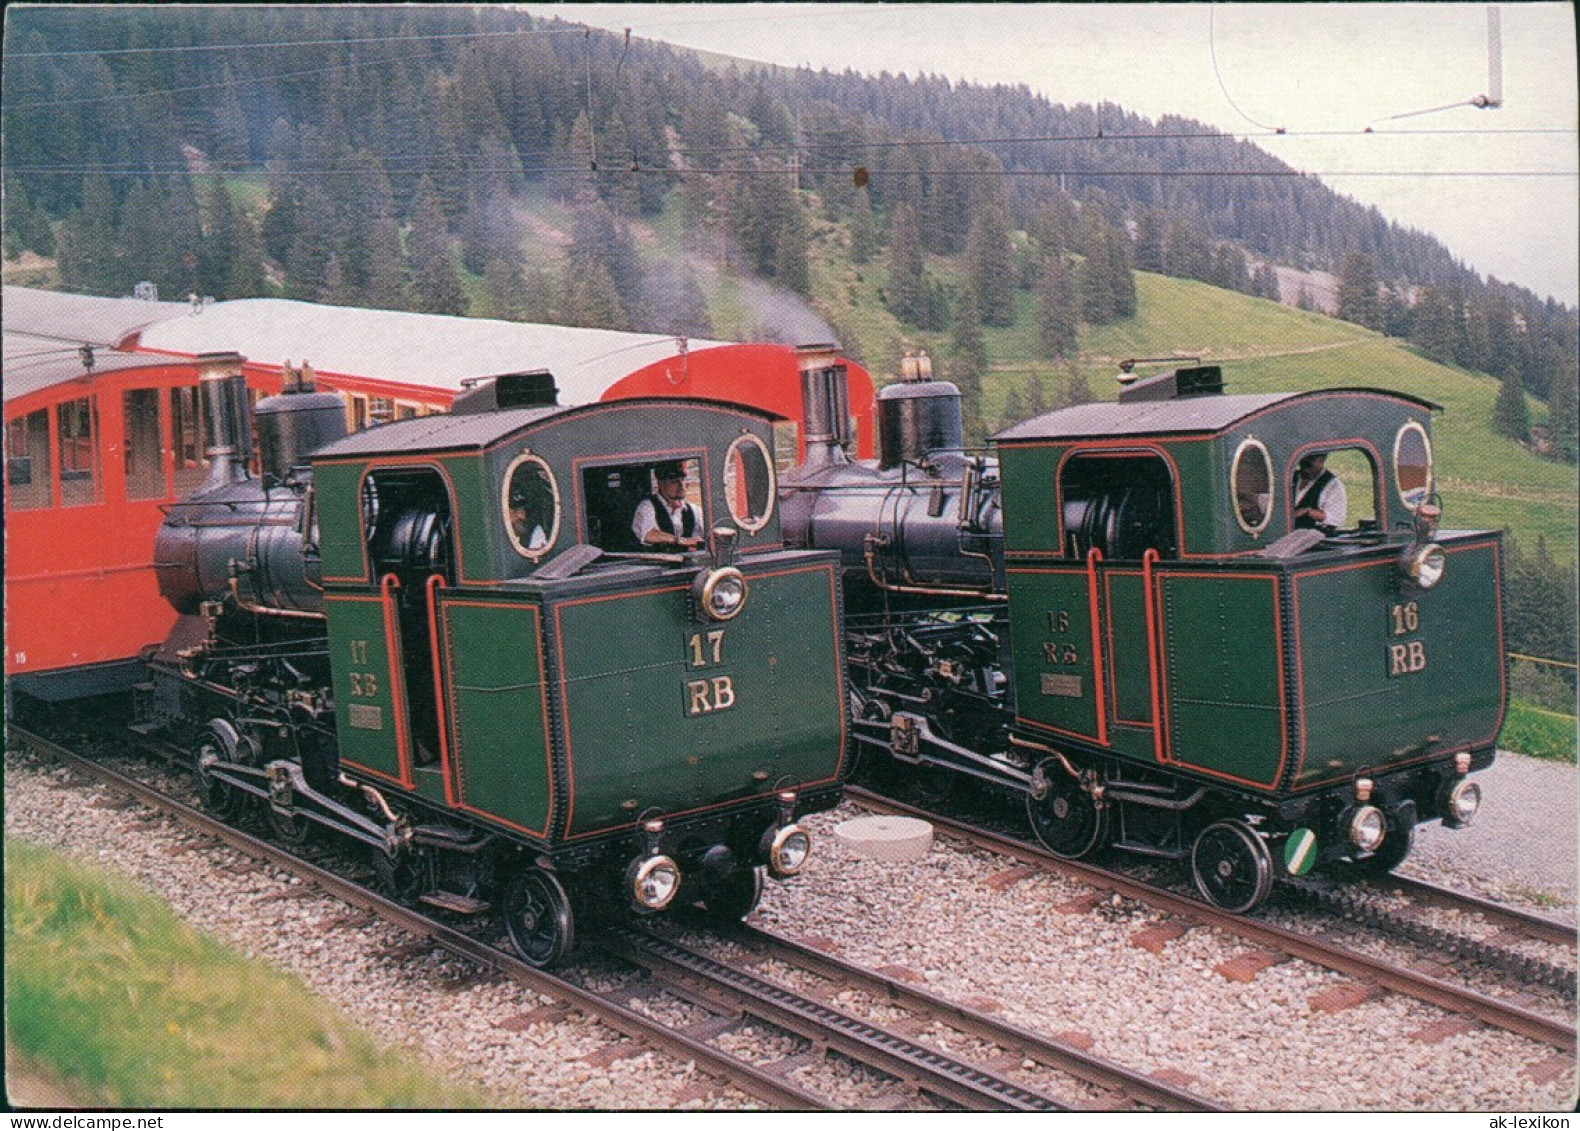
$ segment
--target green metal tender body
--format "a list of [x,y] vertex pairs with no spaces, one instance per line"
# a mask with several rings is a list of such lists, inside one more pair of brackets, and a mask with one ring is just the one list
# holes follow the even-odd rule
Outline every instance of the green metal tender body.
[[[1280,874],[1302,874],[1320,860],[1349,859],[1386,869],[1404,857],[1415,823],[1436,817],[1454,823],[1466,773],[1491,763],[1505,707],[1498,532],[1438,530],[1430,447],[1431,403],[1369,388],[1272,395],[1227,395],[1187,384],[1209,370],[1181,370],[1160,398],[1081,406],[1048,414],[998,435],[1013,677],[1013,744],[1058,758],[1069,772],[1102,766],[1097,817],[1079,796],[1059,788],[1039,830],[1077,855],[1108,835],[1121,846],[1162,855],[1194,854],[1203,891],[1228,907],[1259,903],[1271,881],[1268,853],[1283,856]],[[1299,463],[1318,451],[1347,483],[1348,519],[1339,530],[1296,530],[1293,480]],[[1199,832],[1216,819],[1223,825],[1203,854]],[[1380,822],[1391,837],[1359,850]]]
[[[557,878],[620,871],[662,856],[679,866],[681,895],[744,914],[756,897],[755,868],[769,864],[794,815],[835,805],[844,769],[845,698],[835,555],[784,550],[778,529],[770,416],[716,403],[654,399],[577,407],[528,407],[405,420],[345,438],[313,454],[314,503],[335,698],[339,763],[348,774],[439,818],[454,819],[519,848]],[[668,465],[682,470],[703,547],[690,552],[657,552],[636,542],[631,510],[654,489],[651,473]]]

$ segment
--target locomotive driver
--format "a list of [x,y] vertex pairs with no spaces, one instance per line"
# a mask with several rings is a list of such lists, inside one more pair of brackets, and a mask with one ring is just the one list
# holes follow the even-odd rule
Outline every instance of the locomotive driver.
[[702,518],[696,507],[685,499],[685,478],[683,464],[671,461],[660,464],[655,471],[657,492],[638,503],[633,516],[632,529],[639,542],[647,546],[685,550],[696,549],[701,543]]
[[1341,480],[1325,467],[1326,452],[1318,451],[1306,454],[1299,463],[1293,486],[1295,529],[1318,529],[1328,536],[1344,525],[1347,515],[1347,493]]

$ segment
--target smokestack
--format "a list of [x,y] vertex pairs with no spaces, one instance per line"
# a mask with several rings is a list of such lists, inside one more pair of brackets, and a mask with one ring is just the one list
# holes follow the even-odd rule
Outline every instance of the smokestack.
[[847,368],[838,356],[838,346],[830,342],[796,347],[797,362],[801,377],[804,421],[804,466],[811,467],[848,463],[846,448],[850,442],[851,433]]
[[199,354],[197,361],[201,407],[209,428],[211,446],[204,452],[210,463],[209,475],[203,486],[204,491],[220,488],[248,478],[251,455],[251,442],[246,384],[242,369],[244,359],[234,351]]

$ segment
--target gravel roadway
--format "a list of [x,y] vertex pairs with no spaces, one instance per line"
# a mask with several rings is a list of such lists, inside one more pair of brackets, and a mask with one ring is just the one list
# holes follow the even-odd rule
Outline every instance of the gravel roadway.
[[1436,822],[1418,830],[1415,849],[1401,871],[1454,886],[1456,882],[1509,902],[1526,903],[1573,921],[1580,873],[1580,848],[1577,844],[1577,827],[1580,823],[1580,794],[1576,766],[1533,759],[1502,751],[1492,766],[1474,776],[1483,788],[1483,806],[1472,826],[1461,830],[1446,829]]
[[[1233,1108],[1257,1111],[1572,1111],[1577,1097],[1574,1070],[1541,1046],[1488,1028],[1472,1028],[1435,1042],[1415,1037],[1445,1016],[1436,1009],[1390,993],[1331,1014],[1313,1007],[1312,997],[1345,984],[1341,976],[1297,962],[1281,962],[1240,983],[1218,969],[1248,947],[1214,930],[1192,929],[1156,955],[1130,942],[1137,932],[1160,921],[1156,911],[1118,899],[1074,914],[1061,907],[1085,893],[1075,882],[1044,874],[1020,874],[1005,858],[940,841],[918,862],[883,864],[855,857],[837,843],[831,829],[855,811],[843,808],[810,819],[819,847],[803,877],[769,886],[757,918],[769,929],[815,941],[859,963],[914,979],[926,988],[1182,1084]],[[710,1089],[688,1065],[650,1052],[606,1065],[598,1054],[612,1035],[594,1022],[560,1015],[533,994],[470,969],[279,875],[246,865],[230,849],[195,849],[194,838],[168,822],[93,805],[100,788],[50,788],[60,771],[6,756],[6,832],[118,870],[157,893],[197,927],[295,973],[384,1041],[412,1048],[445,1071],[477,1080],[501,1108],[654,1109],[751,1106],[747,1096]],[[1574,915],[1576,770],[1505,755],[1482,780],[1487,797],[1482,821],[1465,831],[1424,830],[1410,866],[1428,877],[1538,903],[1551,915]],[[855,1080],[845,1105],[858,1107],[864,1095]]]

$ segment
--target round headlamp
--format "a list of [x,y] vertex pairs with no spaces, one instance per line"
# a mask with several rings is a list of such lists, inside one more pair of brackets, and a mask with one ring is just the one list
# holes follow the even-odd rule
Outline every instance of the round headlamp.
[[771,874],[776,878],[783,878],[797,874],[803,867],[811,852],[811,839],[809,834],[798,825],[792,823],[781,827],[775,831],[768,851],[768,864]]
[[693,588],[698,605],[706,616],[717,621],[727,621],[739,614],[745,606],[748,594],[748,583],[741,571],[734,567],[724,567],[699,574]]
[[1448,827],[1459,828],[1470,824],[1479,810],[1482,797],[1480,786],[1471,780],[1461,778],[1446,787],[1440,806],[1443,824]]
[[681,875],[675,861],[666,855],[657,855],[634,861],[628,871],[629,890],[633,900],[639,907],[654,911],[662,910],[673,900],[680,887]]
[[1349,841],[1356,849],[1368,852],[1375,851],[1383,842],[1386,831],[1386,819],[1381,809],[1371,805],[1361,805],[1352,810],[1347,825],[1346,834]]
[[1446,563],[1446,557],[1441,547],[1434,542],[1410,547],[1402,560],[1401,565],[1407,576],[1422,589],[1429,589],[1436,584],[1443,574]]

